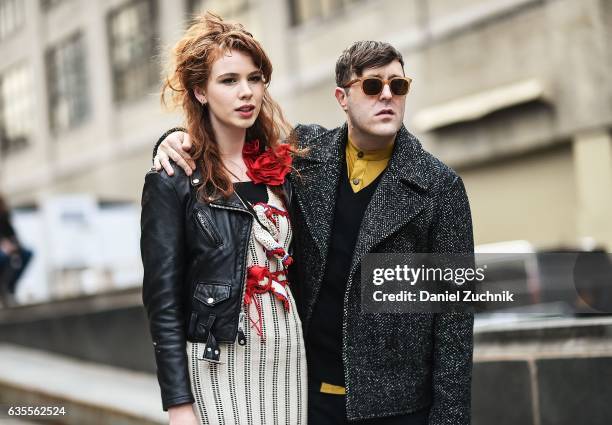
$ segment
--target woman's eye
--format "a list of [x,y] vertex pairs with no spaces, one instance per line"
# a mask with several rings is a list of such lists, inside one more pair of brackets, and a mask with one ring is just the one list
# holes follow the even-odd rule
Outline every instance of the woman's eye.
[[224,84],[232,84],[236,82],[236,79],[234,78],[225,78],[227,79],[223,79],[222,82]]
[[248,79],[252,82],[258,82],[262,81],[262,76],[260,75],[255,75],[253,76],[252,76]]

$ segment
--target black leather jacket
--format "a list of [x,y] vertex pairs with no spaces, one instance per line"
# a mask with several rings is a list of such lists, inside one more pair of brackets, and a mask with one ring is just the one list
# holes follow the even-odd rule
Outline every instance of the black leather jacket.
[[[207,348],[203,360],[218,361],[220,353],[219,342],[245,342],[241,327],[244,319],[240,313],[246,278],[247,246],[251,231],[253,216],[240,197],[234,194],[229,198],[206,203],[197,200],[196,191],[202,180],[197,172],[189,178],[179,167],[175,167],[175,176],[171,177],[164,172],[151,171],[146,175],[142,198],[141,235],[141,252],[144,269],[143,300],[149,320],[157,366],[157,374],[162,396],[163,410],[174,405],[195,402],[191,392],[186,351],[186,341],[205,342]],[[288,202],[292,195],[287,182],[284,188]]]

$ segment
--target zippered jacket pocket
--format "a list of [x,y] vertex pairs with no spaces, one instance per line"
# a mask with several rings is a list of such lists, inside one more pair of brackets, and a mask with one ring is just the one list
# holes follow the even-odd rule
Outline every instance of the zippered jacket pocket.
[[216,247],[221,246],[223,242],[211,218],[203,211],[196,209],[193,216],[196,223],[198,227],[201,231],[204,236]]

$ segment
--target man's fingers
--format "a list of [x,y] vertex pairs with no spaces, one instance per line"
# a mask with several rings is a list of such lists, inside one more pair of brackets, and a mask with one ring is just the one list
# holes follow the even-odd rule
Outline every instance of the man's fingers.
[[169,176],[171,176],[175,173],[174,172],[173,168],[170,162],[167,158],[165,158],[161,160],[161,164]]
[[170,146],[178,152],[185,160],[194,171],[196,167],[195,161],[192,158],[190,153],[192,148],[192,144],[190,136],[184,132],[177,132],[170,134],[167,139]]
[[[185,152],[191,152],[192,146],[192,144],[190,136],[186,133],[184,133],[183,141],[182,146],[182,150]],[[189,155],[189,161],[188,161],[193,170],[197,169],[196,168],[196,164],[194,160]]]
[[167,153],[171,160],[184,170],[187,175],[191,175],[193,171],[191,167],[188,163],[186,159],[178,152],[173,150],[169,150]]
[[153,164],[154,168],[156,171],[160,171],[162,167],[159,159],[157,155],[154,159]]
[[[187,175],[191,175],[191,170],[195,169],[195,164],[188,152],[184,150],[183,138],[184,132],[177,132],[169,134],[159,147],[163,151],[187,173]],[[191,142],[189,140],[186,146],[190,146]]]
[[161,150],[158,150],[155,160],[159,162],[169,176],[173,176],[174,172],[172,165],[167,154]]
[[190,136],[186,133],[180,133],[183,135],[182,140],[182,147],[183,151],[188,152],[192,149],[192,145]]
[[179,161],[176,161],[179,166],[183,169],[188,176],[189,176],[193,173],[194,167],[190,164],[194,162],[190,160],[185,160],[185,159],[181,157]]

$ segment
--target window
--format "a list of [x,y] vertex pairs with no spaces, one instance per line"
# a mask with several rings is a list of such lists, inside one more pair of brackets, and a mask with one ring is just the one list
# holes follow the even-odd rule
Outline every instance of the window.
[[114,99],[118,102],[135,99],[147,93],[151,86],[159,80],[159,66],[155,58],[156,50],[155,40],[157,32],[155,4],[152,0],[138,0],[131,2],[112,12],[108,17],[111,63],[113,76],[114,94]]
[[354,4],[358,0],[289,0],[289,5],[291,16],[291,23],[294,27],[300,25],[310,20],[315,19],[328,18],[338,13]]
[[46,56],[47,79],[48,83],[50,120],[51,129],[56,132],[74,127],[84,121],[89,113],[89,102],[87,92],[87,77],[82,33],[78,33],[48,50]]
[[10,35],[22,26],[24,22],[24,4],[23,0],[0,0],[0,41]]
[[203,13],[208,10],[220,16],[225,19],[236,15],[247,9],[249,5],[249,0],[188,0],[188,11],[192,14],[198,14]]
[[31,76],[29,68],[22,66],[18,66],[5,71],[0,77],[0,148],[3,154],[13,152],[25,146],[29,138],[31,131],[31,125],[34,120],[32,117],[32,105]]
[[42,10],[47,11],[48,11],[54,8],[58,5],[62,3],[67,0],[41,0],[41,6]]

